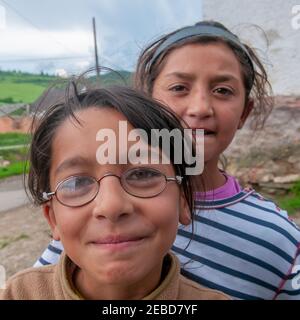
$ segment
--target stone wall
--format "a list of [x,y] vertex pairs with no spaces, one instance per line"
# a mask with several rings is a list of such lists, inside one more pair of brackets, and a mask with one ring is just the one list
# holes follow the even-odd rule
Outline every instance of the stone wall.
[[267,189],[271,192],[283,193],[290,187],[293,182],[300,180],[300,96],[280,96],[275,99],[275,107],[268,119],[263,130],[255,133],[247,121],[245,125],[236,135],[232,143],[225,153],[227,160],[227,166],[226,170],[230,173],[238,177],[244,185],[252,185]]
[[[255,48],[257,48],[260,56],[265,63],[276,95],[300,95],[300,25],[298,29],[291,22],[296,19],[296,14],[292,14],[292,8],[296,5],[300,5],[300,1],[292,0],[224,0],[202,0],[203,4],[203,19],[209,20],[213,19],[221,22],[235,33],[239,35],[241,39]],[[300,18],[296,20],[300,22]]]

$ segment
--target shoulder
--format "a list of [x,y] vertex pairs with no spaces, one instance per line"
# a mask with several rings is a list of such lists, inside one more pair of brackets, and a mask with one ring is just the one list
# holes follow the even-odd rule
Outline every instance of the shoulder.
[[300,240],[300,229],[291,219],[286,211],[280,208],[274,201],[265,198],[257,192],[253,190],[247,197],[243,198],[238,202],[232,205],[227,206],[218,210],[227,220],[230,217],[233,223],[238,226],[239,230],[250,234],[251,235],[261,237],[266,240],[280,242],[285,239],[291,244],[298,247]]
[[243,210],[244,208],[246,214],[250,214],[255,218],[268,222],[273,223],[296,234],[299,233],[300,229],[293,221],[289,216],[286,210],[281,209],[273,200],[267,199],[257,192],[253,192],[250,196],[240,202],[239,210]]
[[273,213],[279,214],[286,218],[288,218],[288,213],[284,210],[279,207],[272,199],[269,199],[265,197],[256,191],[254,189],[253,191],[247,199],[245,199],[249,201],[250,202],[246,202],[250,205],[251,203],[255,205],[255,204],[261,207],[262,210],[271,210],[275,212]]
[[53,284],[53,280],[55,272],[55,266],[51,265],[37,268],[30,268],[20,272],[8,279],[5,289],[0,290],[0,300],[22,300],[47,299],[48,295],[52,288]]
[[228,300],[232,299],[229,296],[222,292],[204,287],[193,281],[188,279],[180,274],[179,283],[179,300]]
[[261,255],[271,254],[280,259],[284,260],[290,264],[292,264],[298,251],[300,240],[300,229],[289,217],[287,212],[278,207],[274,201],[265,198],[257,192],[253,192],[247,197],[232,206],[220,209],[219,213],[224,215],[224,223],[229,223],[237,230],[237,236],[241,237],[245,243],[245,248],[256,248],[256,253],[259,247],[264,253]]

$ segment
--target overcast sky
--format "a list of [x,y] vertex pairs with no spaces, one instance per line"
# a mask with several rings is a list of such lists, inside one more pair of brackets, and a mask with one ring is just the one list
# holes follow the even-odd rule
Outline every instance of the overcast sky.
[[92,16],[96,18],[98,48],[100,59],[100,64],[118,69],[133,70],[140,49],[152,40],[163,34],[176,28],[195,23],[202,19],[201,0],[74,0],[0,0],[0,66],[1,70],[10,69],[16,69],[25,71],[36,72],[44,71],[54,73],[66,70],[70,73],[80,72],[93,64],[93,49]]

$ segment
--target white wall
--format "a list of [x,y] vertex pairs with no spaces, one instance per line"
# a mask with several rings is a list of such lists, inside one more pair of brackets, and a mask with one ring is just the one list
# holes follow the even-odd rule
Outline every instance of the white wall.
[[[275,94],[300,94],[300,7],[300,0],[202,0],[203,4],[203,20],[216,20],[222,23],[231,30],[252,46],[259,48],[260,57],[268,63],[267,68],[273,88]],[[292,13],[292,8],[298,4],[299,7],[295,8],[297,12]],[[264,30],[264,33],[260,29],[254,26],[255,24]],[[269,42],[268,44],[264,34],[266,35]]]

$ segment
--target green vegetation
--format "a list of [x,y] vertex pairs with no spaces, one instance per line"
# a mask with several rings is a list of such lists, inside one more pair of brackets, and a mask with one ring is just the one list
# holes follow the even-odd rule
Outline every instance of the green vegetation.
[[[28,150],[27,146],[30,139],[30,135],[26,134],[18,133],[0,133],[0,161],[5,160],[9,161],[11,163],[8,165],[0,168],[0,179],[15,175],[19,175],[24,173],[26,159]],[[16,148],[10,149],[4,149],[8,146],[16,146]],[[28,173],[28,167],[26,171]]]
[[16,72],[8,72],[0,71],[0,103],[30,103],[34,102],[45,89],[53,82],[57,79],[57,77],[46,75],[38,75],[26,73]]
[[29,149],[25,146],[21,147],[16,147],[13,149],[0,149],[0,159],[5,160],[7,160],[12,163],[14,162],[18,162],[25,161],[27,156],[28,150]]
[[19,109],[18,109],[14,111],[9,113],[11,117],[12,116],[17,116],[19,117],[28,115],[26,114],[26,110],[25,108],[21,108]]
[[29,143],[30,139],[30,135],[28,134],[13,132],[9,133],[0,133],[0,148],[4,146],[5,146],[24,145]]
[[[35,101],[41,95],[43,91],[51,85],[59,81],[58,77],[49,75],[41,74],[37,75],[37,74],[24,73],[15,71],[11,72],[0,71],[0,103],[10,104],[17,103],[31,103]],[[104,74],[100,76],[100,84],[104,86],[119,84],[131,84],[131,73],[127,71],[118,71],[114,72],[109,72]]]
[[278,199],[278,203],[280,207],[286,210],[290,214],[292,214],[300,211],[300,181],[296,182],[285,197],[281,197]]
[[[14,162],[16,163],[11,163],[11,164],[5,167],[0,167],[0,179],[6,178],[10,176],[19,175],[23,174],[25,169],[25,163],[26,162]],[[27,169],[26,172],[28,172],[28,166],[26,169]]]

